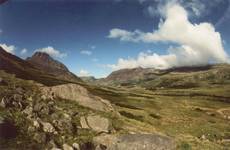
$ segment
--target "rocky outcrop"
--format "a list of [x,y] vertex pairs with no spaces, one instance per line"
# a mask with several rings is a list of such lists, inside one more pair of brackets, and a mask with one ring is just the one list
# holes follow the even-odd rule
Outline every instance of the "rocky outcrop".
[[177,147],[176,146],[174,142],[171,138],[155,134],[127,134],[125,135],[117,135],[119,136],[113,135],[102,135],[94,138],[94,141],[97,146],[96,145],[96,150],[105,150],[103,149],[110,150],[173,150]]
[[109,131],[109,126],[110,124],[108,119],[100,116],[98,115],[91,115],[89,116],[85,118],[86,117],[81,117],[80,121],[82,128],[89,129],[91,129],[97,132],[104,132],[108,133]]
[[86,88],[76,84],[62,84],[64,85],[53,86],[51,87],[41,86],[41,90],[46,97],[54,98],[56,97],[64,99],[71,100],[78,102],[80,106],[81,105],[95,110],[104,111],[113,111],[113,107],[111,105],[108,101],[97,96],[95,96],[89,93]]

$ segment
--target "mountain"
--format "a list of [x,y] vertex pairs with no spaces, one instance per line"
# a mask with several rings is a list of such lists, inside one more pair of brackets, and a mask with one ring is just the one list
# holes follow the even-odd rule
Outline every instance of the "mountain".
[[[44,68],[40,67],[39,69],[38,65],[34,65],[36,64],[29,62],[31,61],[26,61],[14,55],[7,52],[1,47],[0,48],[0,70],[3,70],[8,73],[13,74],[17,77],[28,80],[33,80],[37,81],[46,85],[54,85],[66,82],[70,82],[70,81],[66,79],[71,79],[71,81],[80,82],[81,82],[81,79],[73,75],[68,71],[67,72],[67,68],[61,65],[59,66],[61,66],[66,69],[66,70],[56,71],[59,73],[64,73],[63,77],[62,75],[53,74],[56,72],[51,72],[46,70],[44,66]],[[56,67],[55,69],[51,69],[51,67],[50,66],[51,71],[58,70],[57,67],[58,66],[54,66]]]
[[134,84],[139,82],[139,81],[155,79],[158,76],[159,70],[158,70],[151,68],[144,68],[138,67],[140,68],[127,69],[123,69],[112,72],[108,77],[99,80],[98,83],[108,85],[108,84],[113,85],[121,85]]
[[98,80],[93,76],[83,76],[81,77],[80,77],[84,82],[93,83]]
[[142,68],[124,69],[112,72],[109,76],[103,79],[98,83],[106,85],[131,86],[139,86],[151,88],[156,87],[169,87],[173,88],[177,87],[184,88],[188,88],[196,86],[203,86],[209,84],[221,84],[224,82],[228,82],[230,79],[230,65],[226,64],[219,64],[215,65],[200,66],[186,67],[182,67],[172,68],[164,70],[161,70],[149,68]]
[[77,77],[77,76],[70,72],[66,66],[60,62],[56,60],[55,60],[46,53],[40,52],[35,52],[35,54],[31,57],[29,57],[25,60],[29,63],[33,65],[37,68],[55,76],[61,79],[74,81],[79,80],[81,79]]

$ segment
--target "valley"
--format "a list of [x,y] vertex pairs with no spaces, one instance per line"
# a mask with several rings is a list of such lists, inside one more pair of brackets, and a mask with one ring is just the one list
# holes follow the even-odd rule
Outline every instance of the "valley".
[[[135,148],[142,149],[171,149],[188,150],[193,149],[198,150],[202,149],[206,150],[229,149],[230,145],[230,65],[226,64],[220,64],[207,67],[179,68],[168,70],[160,70],[137,68],[138,69],[123,70],[111,74],[108,78],[100,79],[95,79],[91,77],[83,81],[79,77],[75,76],[64,68],[65,76],[60,73],[59,67],[53,67],[51,72],[47,73],[46,69],[28,62],[5,52],[2,48],[0,58],[0,98],[1,102],[0,111],[0,122],[1,132],[0,149],[60,149],[69,150],[78,149],[85,150],[124,149],[131,150]],[[46,68],[52,67],[56,60],[52,60],[49,56],[41,53],[42,57],[49,60]],[[12,127],[12,133],[2,132]],[[126,80],[131,77],[135,77],[131,80]],[[41,61],[39,56],[37,61]],[[137,76],[136,71],[140,73]]]

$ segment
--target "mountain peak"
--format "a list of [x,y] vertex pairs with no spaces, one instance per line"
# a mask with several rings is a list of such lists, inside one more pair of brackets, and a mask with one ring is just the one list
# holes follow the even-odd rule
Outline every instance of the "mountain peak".
[[39,66],[39,68],[42,68],[48,71],[51,69],[52,70],[57,70],[68,71],[67,67],[65,65],[58,61],[53,59],[50,55],[44,52],[35,52],[32,57],[27,58],[26,60],[31,63],[37,65],[35,66]]
[[50,59],[52,57],[50,55],[44,52],[35,52],[33,56],[31,57],[38,57],[42,59]]
[[25,60],[28,62],[33,65],[37,68],[46,72],[47,73],[54,75],[63,79],[70,80],[79,80],[79,78],[68,70],[68,68],[62,63],[52,58],[49,54],[42,52],[35,52],[32,57],[29,57]]

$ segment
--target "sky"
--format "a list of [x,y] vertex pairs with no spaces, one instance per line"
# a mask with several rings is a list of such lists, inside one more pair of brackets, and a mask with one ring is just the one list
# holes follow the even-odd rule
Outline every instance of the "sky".
[[24,59],[31,56],[36,51],[40,51],[48,53],[54,58],[62,62],[68,67],[70,71],[80,76],[86,76],[91,75],[98,78],[105,77],[114,70],[138,67],[164,69],[172,67],[198,65],[204,65],[208,63],[229,63],[230,45],[230,0],[128,0],[25,0],[10,0],[0,5],[0,45],[8,51]]

